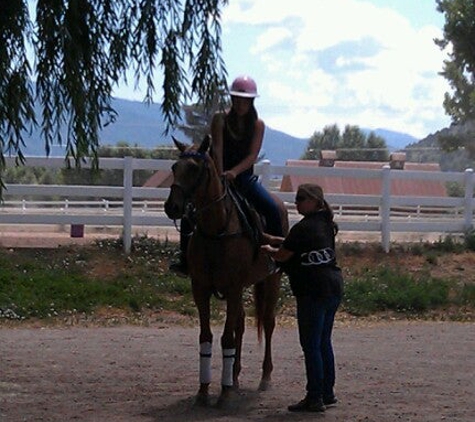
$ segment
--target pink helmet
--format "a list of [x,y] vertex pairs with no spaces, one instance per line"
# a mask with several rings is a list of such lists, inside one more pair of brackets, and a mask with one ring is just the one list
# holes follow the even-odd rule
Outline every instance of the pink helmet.
[[257,92],[257,86],[255,82],[251,77],[247,76],[238,76],[232,83],[230,89],[230,95],[233,96],[248,98],[255,98],[259,96]]

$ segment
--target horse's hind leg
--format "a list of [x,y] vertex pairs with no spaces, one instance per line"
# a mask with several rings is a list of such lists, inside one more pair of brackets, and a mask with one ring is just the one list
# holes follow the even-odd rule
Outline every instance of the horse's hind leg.
[[262,314],[263,318],[262,324],[264,329],[265,349],[262,370],[262,375],[259,387],[259,390],[263,391],[269,389],[271,381],[271,375],[273,370],[272,351],[272,338],[275,328],[275,312],[279,296],[280,282],[280,274],[276,273],[268,277],[260,287],[263,288],[265,309]]
[[199,375],[200,385],[196,400],[196,404],[206,406],[209,404],[209,385],[211,381],[211,368],[212,346],[212,334],[210,326],[210,293],[201,291],[194,286],[193,287],[193,295],[199,313],[200,329],[199,341],[200,345],[200,358]]

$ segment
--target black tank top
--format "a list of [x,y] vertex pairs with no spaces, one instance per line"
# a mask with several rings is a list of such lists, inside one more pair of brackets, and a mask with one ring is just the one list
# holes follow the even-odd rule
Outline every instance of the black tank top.
[[[225,120],[223,131],[223,172],[231,169],[239,163],[246,157],[249,155],[251,147],[252,139],[251,137],[243,137],[241,138],[229,128],[227,120]],[[252,167],[242,173],[242,174],[251,175],[254,173],[254,167]]]

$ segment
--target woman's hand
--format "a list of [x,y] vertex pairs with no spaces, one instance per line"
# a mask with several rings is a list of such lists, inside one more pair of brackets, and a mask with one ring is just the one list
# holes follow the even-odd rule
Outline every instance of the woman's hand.
[[268,244],[275,247],[279,247],[283,242],[284,241],[284,237],[278,236],[274,236],[264,232],[261,233],[261,238],[260,240],[261,244]]
[[274,259],[279,262],[284,262],[291,258],[293,255],[295,253],[281,246],[278,248],[272,246],[268,244],[264,245],[261,245],[260,248],[261,251],[269,255]]
[[277,250],[277,249],[268,244],[265,244],[260,246],[261,251],[262,251],[267,254],[272,254],[276,252]]
[[237,175],[236,174],[233,170],[228,170],[224,172],[223,175],[226,179],[227,181],[232,182],[235,180]]

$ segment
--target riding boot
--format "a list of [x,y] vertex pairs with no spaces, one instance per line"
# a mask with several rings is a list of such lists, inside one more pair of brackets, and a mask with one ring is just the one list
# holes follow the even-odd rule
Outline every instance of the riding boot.
[[169,266],[169,270],[177,274],[177,275],[185,277],[188,276],[188,265],[186,256],[187,255],[182,252],[180,252],[178,259],[176,262],[172,262]]
[[193,228],[190,224],[187,219],[182,219],[180,226],[180,250],[177,262],[172,262],[169,266],[169,270],[179,275],[184,277],[188,276],[188,271],[187,252],[189,241]]

